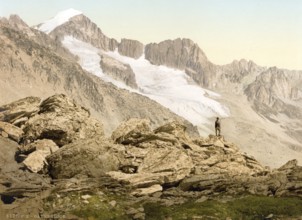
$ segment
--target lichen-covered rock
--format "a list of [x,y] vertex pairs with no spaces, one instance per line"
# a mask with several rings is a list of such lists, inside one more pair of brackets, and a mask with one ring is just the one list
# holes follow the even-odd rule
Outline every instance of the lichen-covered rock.
[[122,157],[124,151],[124,147],[119,145],[115,145],[101,138],[95,138],[91,139],[79,140],[73,143],[64,146],[54,153],[47,157],[47,161],[49,164],[49,171],[51,176],[56,179],[69,178],[79,175],[79,176],[98,177],[103,175],[107,172],[111,171],[115,171],[119,169],[120,159],[118,159]]
[[[18,127],[15,126],[9,123],[0,121],[0,135],[3,131],[4,133],[4,134],[8,134],[6,135],[4,135],[17,142],[19,142],[23,134],[23,130]],[[1,135],[3,136],[3,134]]]
[[104,136],[102,124],[96,120],[90,117],[90,112],[84,108],[79,106],[72,100],[62,94],[60,95],[55,95],[48,98],[41,103],[40,108],[39,114],[32,117],[27,121],[23,129],[25,133],[24,137],[24,141],[28,141],[30,142],[39,139],[50,139],[54,141],[58,146],[62,146],[69,143],[74,142],[75,140],[91,138],[97,136]]

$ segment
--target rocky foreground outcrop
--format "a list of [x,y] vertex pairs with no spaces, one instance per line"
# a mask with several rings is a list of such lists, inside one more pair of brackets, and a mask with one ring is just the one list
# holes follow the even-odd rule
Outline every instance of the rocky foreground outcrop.
[[[122,123],[112,134],[109,139],[104,136],[101,123],[91,118],[89,111],[75,103],[64,95],[55,95],[41,102],[33,98],[28,98],[0,107],[0,112],[2,127],[9,125],[14,127],[20,131],[20,138],[10,135],[6,135],[8,131],[3,129],[0,139],[0,164],[8,166],[1,166],[0,175],[0,193],[3,203],[11,203],[21,197],[31,198],[36,196],[32,193],[47,191],[50,196],[54,189],[57,193],[96,191],[104,187],[116,195],[122,194],[132,201],[146,202],[150,201],[161,202],[166,205],[181,204],[189,198],[200,199],[222,195],[232,196],[248,194],[271,196],[289,196],[302,197],[302,167],[294,160],[275,170],[263,166],[251,156],[241,153],[237,147],[223,138],[211,135],[206,138],[192,138],[187,135],[185,126],[177,121],[172,121],[155,129],[151,128],[149,119],[132,118]],[[14,123],[18,126],[10,124],[21,118],[22,123]],[[29,110],[25,111],[23,107],[29,105]],[[111,206],[115,206],[116,202],[110,201]],[[144,219],[144,215],[140,215],[139,219]],[[51,207],[55,211],[57,207]]]

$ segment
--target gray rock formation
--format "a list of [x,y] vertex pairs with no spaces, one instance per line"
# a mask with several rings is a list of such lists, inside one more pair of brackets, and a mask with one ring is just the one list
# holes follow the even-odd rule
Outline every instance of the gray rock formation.
[[49,172],[52,177],[56,179],[67,178],[71,178],[76,176],[97,177],[103,176],[106,172],[111,171],[118,170],[119,166],[119,158],[122,154],[124,150],[123,146],[114,145],[101,138],[96,137],[91,139],[81,140],[64,146],[54,153],[47,157],[47,161],[49,164]]
[[145,50],[145,56],[152,64],[159,65],[165,65],[169,67],[176,68],[181,70],[185,70],[188,75],[192,77],[196,82],[202,86],[208,87],[212,87],[212,83],[216,76],[215,73],[215,66],[209,62],[206,56],[199,46],[189,39],[181,39],[179,38],[175,40],[168,40],[158,43],[160,44],[153,43],[146,45]]
[[83,139],[88,139],[97,136],[104,136],[102,124],[95,120],[90,117],[90,112],[86,109],[77,105],[73,100],[69,99],[64,95],[55,95],[43,101],[40,106],[39,114],[32,117],[28,120],[24,126],[24,141],[31,141],[44,138],[53,140],[58,146],[62,146],[76,140]]
[[143,55],[144,49],[144,45],[138,41],[136,40],[125,39],[123,38],[119,44],[118,47],[118,52],[122,55],[130,57],[137,59]]
[[[180,188],[184,190],[188,190],[201,191],[205,195],[216,193],[223,193],[229,195],[233,195],[245,193],[268,196],[284,196],[301,195],[300,186],[301,188],[301,167],[297,166],[297,161],[293,160],[279,169],[260,175],[252,176],[245,174],[233,174],[229,172],[204,172],[204,173],[192,176],[182,181]],[[294,165],[287,166],[292,163]]]
[[139,88],[138,87],[136,82],[135,75],[133,71],[130,66],[131,65],[125,64],[124,64],[110,57],[105,55],[101,55],[101,58],[100,65],[104,73],[108,75],[114,79],[118,81],[122,81],[123,82],[127,85],[135,89]]
[[255,81],[250,84],[246,89],[245,92],[247,96],[250,100],[256,100],[262,103],[267,105],[271,105],[277,100],[296,100],[300,98],[298,91],[300,89],[296,87],[297,83],[299,86],[299,78],[297,77],[291,78],[289,73],[286,72],[286,71],[275,68],[270,68],[256,77]]

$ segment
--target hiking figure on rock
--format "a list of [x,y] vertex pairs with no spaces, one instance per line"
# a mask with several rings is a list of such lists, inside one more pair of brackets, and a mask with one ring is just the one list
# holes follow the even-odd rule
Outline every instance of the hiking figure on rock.
[[217,117],[215,123],[215,128],[216,136],[220,136],[221,126],[219,117]]

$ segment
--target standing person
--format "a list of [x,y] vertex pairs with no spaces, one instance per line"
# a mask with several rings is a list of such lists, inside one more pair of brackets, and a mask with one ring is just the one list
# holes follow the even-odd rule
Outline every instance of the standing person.
[[215,123],[215,130],[216,136],[220,136],[221,126],[219,117],[217,117]]

